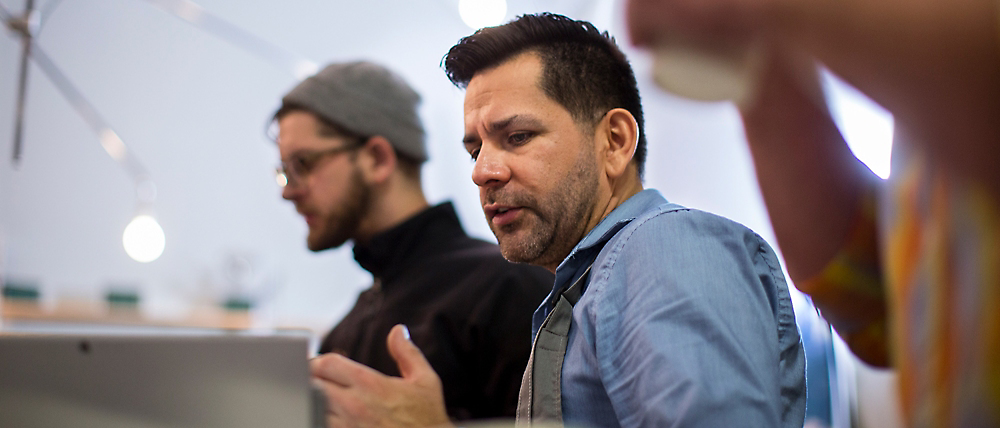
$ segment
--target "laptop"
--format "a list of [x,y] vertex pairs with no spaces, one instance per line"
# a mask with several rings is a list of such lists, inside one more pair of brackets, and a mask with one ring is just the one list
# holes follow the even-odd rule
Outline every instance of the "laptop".
[[0,335],[0,427],[98,427],[105,428],[242,427],[322,427],[322,399],[312,390],[308,368],[308,338],[304,336],[197,335],[141,336],[104,335]]

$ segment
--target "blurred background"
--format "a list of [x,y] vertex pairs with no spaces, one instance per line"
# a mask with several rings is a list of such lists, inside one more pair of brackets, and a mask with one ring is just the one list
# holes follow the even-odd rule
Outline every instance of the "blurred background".
[[[33,33],[35,45],[120,140],[99,134],[37,62],[29,62],[20,159],[13,161],[22,37],[10,28],[0,38],[0,277],[5,285],[0,329],[73,328],[92,325],[259,329],[304,328],[320,336],[344,315],[372,277],[354,263],[350,246],[315,254],[305,248],[306,226],[289,202],[282,201],[274,173],[279,153],[264,131],[283,94],[311,71],[327,62],[366,59],[387,65],[406,78],[423,96],[422,109],[431,160],[424,167],[424,187],[432,204],[452,199],[469,234],[494,242],[479,206],[477,190],[470,178],[472,164],[461,146],[463,92],[450,84],[439,63],[451,45],[481,26],[498,24],[524,13],[550,11],[589,21],[614,35],[633,63],[643,97],[649,146],[645,186],[659,189],[668,200],[733,218],[775,243],[735,109],[730,104],[692,102],[657,90],[650,77],[651,56],[629,46],[621,0],[507,0],[477,19],[461,12],[468,2],[456,0],[286,1],[210,0],[39,0]],[[843,350],[801,295],[794,296],[810,355],[810,380],[824,378],[826,396],[810,406],[813,412],[826,407],[813,426],[891,426],[898,423],[892,407],[891,373],[870,371]],[[887,176],[892,123],[888,115],[828,75],[830,105],[853,149],[876,173]],[[153,217],[162,231],[162,246],[134,249],[131,258],[124,245],[126,227],[139,214]],[[0,0],[0,5],[14,17],[23,14],[25,0]]]

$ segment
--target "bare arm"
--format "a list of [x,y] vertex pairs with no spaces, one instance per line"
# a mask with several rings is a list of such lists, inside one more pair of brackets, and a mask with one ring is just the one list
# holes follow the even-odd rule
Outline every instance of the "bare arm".
[[634,44],[654,46],[659,39],[680,33],[687,37],[728,40],[757,36],[771,39],[791,50],[813,56],[892,112],[898,122],[915,137],[913,143],[922,147],[951,172],[981,183],[1000,200],[1000,168],[995,167],[1000,157],[1000,27],[1000,6],[996,0],[629,0],[628,13],[630,31]]
[[983,183],[996,197],[1000,197],[1000,169],[996,168],[1000,153],[1000,13],[997,0],[780,0],[782,4],[776,10],[775,28],[780,38],[813,55],[837,73],[891,111],[899,124],[917,138],[912,142],[921,146],[951,172]]
[[[755,102],[741,110],[748,141],[762,193],[791,277],[797,283],[813,277],[823,269],[843,245],[858,210],[861,195],[870,190],[881,181],[855,157],[843,139],[818,95],[818,82],[814,72],[810,70],[804,76],[788,57],[773,61],[765,70]],[[802,90],[811,84],[814,91]]]
[[812,297],[815,304],[857,355],[870,364],[884,366],[889,364],[885,301],[885,291],[880,273],[872,196],[875,188],[882,182],[852,154],[825,108],[814,68],[809,60],[802,66],[795,66],[787,56],[771,62],[766,69],[755,102],[741,109],[749,145],[764,199],[790,275],[798,288]]

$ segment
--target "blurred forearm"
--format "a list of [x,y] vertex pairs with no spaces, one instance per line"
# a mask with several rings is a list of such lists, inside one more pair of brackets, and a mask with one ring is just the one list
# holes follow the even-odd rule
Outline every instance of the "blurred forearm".
[[735,40],[762,39],[814,57],[893,113],[897,124],[906,128],[913,144],[925,151],[950,175],[967,178],[984,185],[996,199],[1000,199],[1000,168],[995,167],[1000,155],[1000,0],[628,0],[626,12],[632,41],[640,46],[652,46],[675,37],[731,43]]
[[790,275],[795,282],[804,281],[819,273],[838,252],[847,236],[858,208],[861,195],[880,180],[854,157],[823,105],[821,97],[803,89],[808,78],[818,94],[818,83],[814,72],[806,76],[798,75],[785,58],[773,62],[764,73],[755,102],[741,110],[761,190]]
[[1000,170],[994,166],[1000,158],[1000,4],[995,0],[775,0],[778,6],[771,9],[770,31],[776,38],[816,57],[833,71],[893,112],[898,126],[904,126],[914,138],[912,143],[923,148],[949,172],[984,184],[996,197],[1000,198]]

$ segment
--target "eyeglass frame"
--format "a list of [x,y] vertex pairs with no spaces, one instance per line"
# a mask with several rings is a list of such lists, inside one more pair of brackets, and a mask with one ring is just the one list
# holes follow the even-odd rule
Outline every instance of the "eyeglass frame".
[[[353,144],[321,150],[312,151],[305,154],[297,153],[287,162],[283,161],[278,164],[275,168],[276,177],[284,177],[285,180],[282,188],[298,186],[299,182],[313,172],[320,162],[320,161],[329,156],[346,152],[354,151],[363,147],[370,137],[352,136],[344,136],[340,136],[347,139],[353,140]],[[298,162],[298,167],[293,163],[289,166],[289,162]]]

